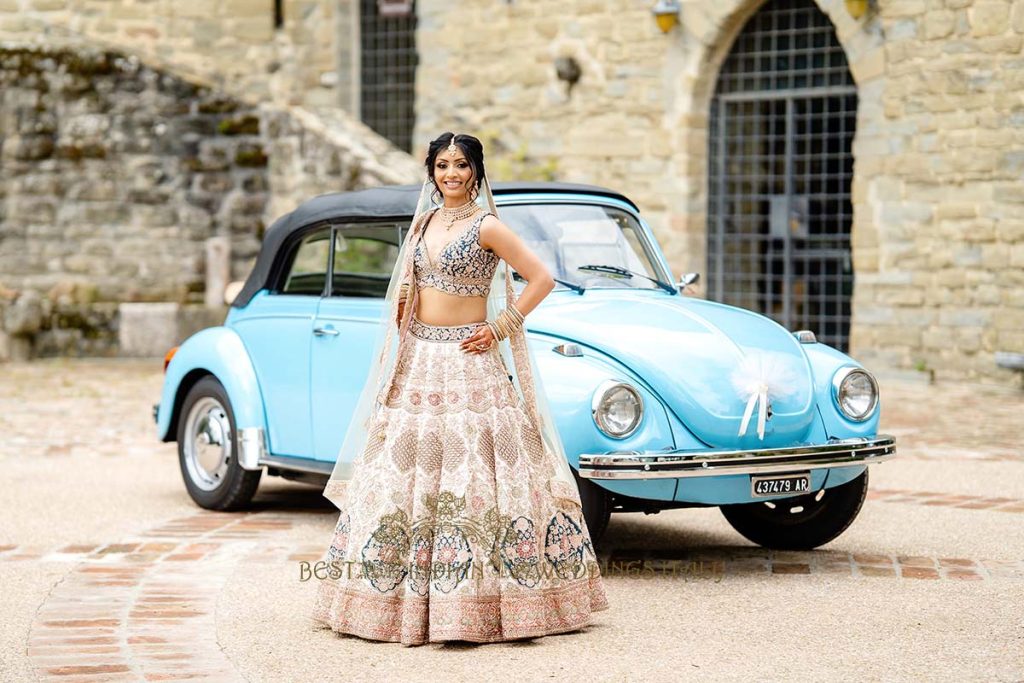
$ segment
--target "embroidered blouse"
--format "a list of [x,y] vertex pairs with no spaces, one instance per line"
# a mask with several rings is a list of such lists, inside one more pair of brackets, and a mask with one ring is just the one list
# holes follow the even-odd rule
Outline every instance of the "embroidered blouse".
[[458,236],[445,245],[438,256],[436,264],[432,263],[424,240],[421,236],[414,253],[414,271],[417,287],[430,287],[459,296],[488,297],[491,281],[500,258],[492,251],[481,246],[479,242],[479,229],[484,217],[490,215],[490,211],[483,211],[471,225]]

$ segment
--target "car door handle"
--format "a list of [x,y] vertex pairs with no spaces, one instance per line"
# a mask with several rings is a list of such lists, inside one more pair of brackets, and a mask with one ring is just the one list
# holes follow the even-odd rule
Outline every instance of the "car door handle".
[[332,327],[316,327],[313,331],[316,336],[323,336],[327,335],[331,336],[335,336],[339,335],[339,330],[335,329]]

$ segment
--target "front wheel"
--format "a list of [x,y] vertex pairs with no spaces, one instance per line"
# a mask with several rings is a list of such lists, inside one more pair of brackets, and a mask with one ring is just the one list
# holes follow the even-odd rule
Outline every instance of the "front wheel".
[[596,546],[606,530],[610,517],[610,496],[605,490],[591,481],[580,477],[574,468],[572,472],[576,481],[580,496],[584,519],[588,529],[592,542]]
[[853,521],[861,509],[868,487],[868,469],[846,484],[791,498],[720,506],[723,515],[736,531],[751,541],[767,548],[790,550],[808,550],[829,542],[841,534]]
[[251,471],[243,469],[238,462],[238,437],[230,401],[221,383],[211,375],[199,380],[188,392],[182,406],[182,417],[178,423],[177,438],[180,468],[187,491],[194,501],[203,508],[214,510],[234,510],[247,506],[257,489],[262,470]]

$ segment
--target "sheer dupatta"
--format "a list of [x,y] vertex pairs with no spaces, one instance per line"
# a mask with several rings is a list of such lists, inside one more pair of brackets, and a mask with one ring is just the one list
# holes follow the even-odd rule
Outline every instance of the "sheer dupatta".
[[[413,256],[428,215],[438,208],[430,199],[430,182],[426,181],[422,188],[408,233],[400,248],[377,324],[371,365],[366,381],[354,410],[333,471],[324,490],[324,495],[341,510],[346,504],[348,487],[359,457],[365,448],[372,421],[379,415],[392,386],[399,352],[406,341],[409,325],[417,306],[418,296],[413,269]],[[578,506],[580,502],[578,490],[553,418],[536,364],[535,356],[526,339],[525,330],[529,323],[528,315],[523,327],[497,345],[501,359],[527,412],[540,432],[546,453],[544,461],[549,468],[548,479],[552,494]],[[496,267],[487,301],[487,319],[495,319],[509,301],[516,302],[509,265],[502,258]],[[489,183],[484,177],[476,202],[485,210],[498,215]],[[400,322],[398,318],[399,291],[403,283],[408,285],[408,298]]]

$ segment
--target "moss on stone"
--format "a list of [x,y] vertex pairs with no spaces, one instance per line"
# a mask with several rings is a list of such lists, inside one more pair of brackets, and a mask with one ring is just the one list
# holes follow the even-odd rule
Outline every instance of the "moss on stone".
[[217,125],[217,129],[220,134],[227,135],[241,135],[245,134],[254,135],[259,134],[259,121],[257,117],[252,115],[245,115],[245,116],[222,119]]
[[252,145],[240,145],[235,154],[235,162],[238,166],[249,167],[261,167],[267,165],[268,157],[260,146]]

